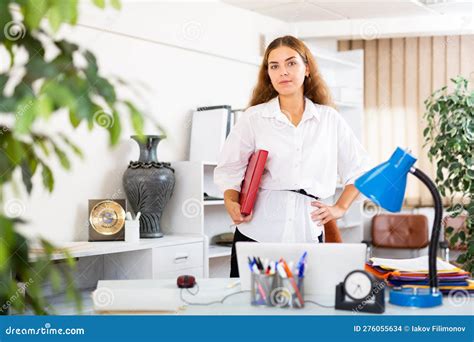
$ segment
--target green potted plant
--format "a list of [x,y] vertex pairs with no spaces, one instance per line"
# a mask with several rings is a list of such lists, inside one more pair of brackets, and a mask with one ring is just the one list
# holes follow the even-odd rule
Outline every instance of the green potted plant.
[[457,231],[450,227],[445,228],[450,245],[459,244],[465,248],[456,260],[468,272],[474,273],[474,202],[472,197],[474,192],[474,92],[467,79],[459,76],[451,80],[454,84],[454,90],[449,92],[446,86],[436,91],[425,101],[426,109],[424,116],[427,122],[427,126],[423,133],[425,144],[429,146],[428,156],[431,161],[436,163],[436,183],[442,196],[446,198],[449,205],[447,211],[451,217],[465,216],[466,230]]
[[[0,55],[8,58],[8,68],[0,73],[0,186],[0,314],[9,314],[11,307],[20,313],[29,308],[36,314],[47,314],[55,311],[49,310],[44,290],[44,282],[50,282],[54,291],[65,292],[68,298],[74,301],[77,309],[81,310],[81,296],[74,285],[73,276],[75,261],[66,254],[67,267],[59,267],[50,260],[56,248],[46,240],[39,241],[45,252],[35,260],[30,260],[28,256],[29,241],[17,230],[24,221],[5,212],[5,185],[21,183],[29,195],[34,185],[33,176],[39,173],[44,187],[51,193],[54,188],[54,175],[50,165],[52,159],[57,158],[61,167],[67,170],[71,167],[70,157],[74,154],[82,158],[83,154],[72,138],[62,133],[47,135],[35,129],[35,122],[67,114],[73,129],[84,123],[90,129],[108,129],[111,146],[115,146],[119,140],[125,113],[129,118],[136,134],[143,137],[144,116],[132,102],[117,98],[114,82],[102,77],[95,57],[92,52],[64,39],[56,39],[56,33],[62,24],[75,25],[78,17],[78,0],[0,0]],[[92,0],[98,7],[105,8],[104,0]],[[120,6],[119,0],[111,0],[110,4],[118,10]],[[57,50],[53,55],[45,53],[50,49]],[[127,86],[122,80],[120,86]]]

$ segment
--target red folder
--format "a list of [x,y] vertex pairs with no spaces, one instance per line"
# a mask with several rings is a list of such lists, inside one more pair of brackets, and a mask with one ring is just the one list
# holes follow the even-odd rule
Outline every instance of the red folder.
[[241,215],[250,215],[254,206],[258,192],[259,186],[264,169],[268,154],[268,151],[264,150],[256,150],[252,155],[249,161],[246,171],[244,179],[242,183],[240,195],[239,200],[241,207]]

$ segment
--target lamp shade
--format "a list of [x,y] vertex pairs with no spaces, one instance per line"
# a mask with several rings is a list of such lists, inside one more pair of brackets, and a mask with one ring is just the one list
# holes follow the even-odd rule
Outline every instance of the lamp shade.
[[398,147],[391,156],[389,160],[375,167],[357,179],[354,185],[361,193],[383,208],[391,212],[397,212],[401,210],[405,194],[407,175],[412,165],[416,162],[416,158],[406,151]]

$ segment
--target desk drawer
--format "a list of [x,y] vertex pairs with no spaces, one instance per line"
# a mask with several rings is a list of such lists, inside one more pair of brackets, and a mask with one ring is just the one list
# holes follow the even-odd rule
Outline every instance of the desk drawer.
[[198,267],[200,268],[194,268],[164,272],[159,272],[157,275],[156,279],[172,279],[176,280],[178,276],[183,275],[191,275],[198,279],[202,279],[204,276],[204,272],[203,267]]
[[203,267],[203,245],[202,241],[197,243],[185,244],[166,247],[153,248],[153,273],[155,279],[160,274],[167,272],[193,268]]

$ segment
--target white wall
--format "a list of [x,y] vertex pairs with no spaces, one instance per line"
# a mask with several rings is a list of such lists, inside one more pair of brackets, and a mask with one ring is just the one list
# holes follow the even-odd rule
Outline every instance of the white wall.
[[[260,50],[260,35],[275,31],[284,31],[286,25],[282,22],[220,3],[176,3],[124,2],[121,12],[111,10],[101,11],[86,4],[82,6],[80,24],[72,30],[64,31],[67,37],[92,50],[98,58],[103,75],[117,75],[131,82],[141,91],[141,106],[166,129],[169,138],[159,144],[158,157],[161,161],[188,160],[191,111],[196,107],[206,105],[228,104],[237,109],[246,106],[257,75]],[[75,132],[70,129],[66,115],[36,127],[47,132],[63,131],[71,134],[71,139],[80,145],[87,157],[83,162],[74,158],[72,170],[66,173],[53,164],[56,177],[55,192],[50,194],[37,184],[30,200],[23,194],[10,194],[6,210],[20,210],[30,222],[23,230],[29,234],[40,234],[55,241],[87,240],[87,199],[100,198],[126,198],[120,182],[129,161],[138,158],[138,147],[128,139],[130,127],[125,125],[122,140],[115,150],[107,149],[108,134],[100,128],[91,133],[82,126]],[[158,133],[148,127],[147,133]],[[38,176],[36,184],[42,183]],[[147,90],[140,85],[145,83]]]

